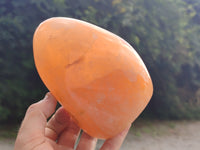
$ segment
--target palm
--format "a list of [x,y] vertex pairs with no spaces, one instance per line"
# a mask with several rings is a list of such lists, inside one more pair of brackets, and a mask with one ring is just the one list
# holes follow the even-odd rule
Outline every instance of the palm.
[[[57,102],[53,96],[49,93],[43,100],[30,106],[26,114],[17,137],[15,145],[15,150],[45,150],[43,149],[52,150],[73,150],[80,133],[80,129],[74,122],[68,113],[64,109],[63,107],[59,108],[56,112],[51,118],[48,122],[46,121],[48,117],[52,115],[55,110]],[[78,144],[76,150],[91,150],[95,149],[97,139],[88,135],[87,133],[83,132],[81,136]],[[101,149],[101,150],[110,149],[114,150],[119,149],[128,131],[128,128],[122,132],[122,133],[111,139],[105,141]]]

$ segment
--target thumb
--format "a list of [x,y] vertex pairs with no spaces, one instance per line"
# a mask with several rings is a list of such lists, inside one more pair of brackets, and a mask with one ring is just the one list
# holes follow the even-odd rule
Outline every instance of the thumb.
[[44,134],[47,121],[48,118],[54,113],[56,106],[57,102],[55,98],[50,94],[52,93],[47,93],[44,99],[36,103],[31,105],[28,109],[25,115],[25,117],[23,121],[18,135],[22,134],[24,139],[29,140],[31,139],[29,138],[34,138],[34,136],[43,136]]

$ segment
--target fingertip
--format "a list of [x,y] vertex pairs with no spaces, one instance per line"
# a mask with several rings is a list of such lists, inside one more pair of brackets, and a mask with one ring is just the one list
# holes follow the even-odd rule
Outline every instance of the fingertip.
[[55,97],[49,92],[48,93],[47,92],[45,96],[41,101],[41,102],[45,102],[49,105],[50,104],[56,107],[57,103],[57,101]]
[[56,99],[51,92],[48,92],[44,95],[46,96],[42,99],[45,100],[49,100],[50,99],[54,101],[58,101]]
[[125,138],[126,137],[131,126],[131,124],[129,124],[123,131],[114,137],[106,140],[102,146],[100,150],[115,149],[120,149],[121,146]]
[[133,124],[129,124],[121,133],[122,134],[127,133],[131,127],[132,125]]
[[81,149],[87,150],[91,150],[95,149],[97,141],[97,138],[93,137],[89,135],[85,132],[83,131],[82,135],[81,135],[79,143],[77,147],[77,150],[83,150]]
[[45,98],[44,96],[43,100],[48,99],[51,95],[50,91],[49,93],[48,91],[45,95]]
[[29,114],[33,112],[42,112],[45,116],[47,118],[51,116],[55,111],[57,103],[57,101],[52,95],[50,92],[48,92],[43,99],[38,102],[31,105],[29,107],[27,110],[27,113],[25,114]]

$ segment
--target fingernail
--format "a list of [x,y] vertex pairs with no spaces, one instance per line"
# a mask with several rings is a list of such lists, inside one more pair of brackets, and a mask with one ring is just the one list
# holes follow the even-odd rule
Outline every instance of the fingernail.
[[44,96],[43,100],[47,100],[48,99],[50,95],[49,93],[50,92],[46,93],[45,98]]

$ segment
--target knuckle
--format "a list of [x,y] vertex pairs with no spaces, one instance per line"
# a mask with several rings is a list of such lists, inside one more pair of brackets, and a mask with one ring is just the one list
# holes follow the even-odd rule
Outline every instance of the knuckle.
[[43,113],[42,108],[39,103],[35,103],[31,105],[30,105],[27,110],[26,115],[28,117],[33,118],[31,117],[35,117],[38,116],[36,117],[49,118],[46,116],[47,115]]
[[29,113],[33,111],[37,110],[37,103],[33,103],[35,104],[30,105],[27,110],[27,113]]
[[41,112],[39,108],[37,103],[33,103],[35,104],[30,105],[28,109],[27,110],[26,114],[30,116],[35,116],[36,114],[36,116],[40,114]]

